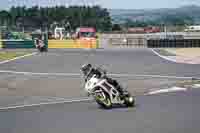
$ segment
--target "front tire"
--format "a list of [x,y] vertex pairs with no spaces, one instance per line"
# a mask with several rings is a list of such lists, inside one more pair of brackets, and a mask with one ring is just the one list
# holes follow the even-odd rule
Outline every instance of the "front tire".
[[112,104],[110,99],[107,93],[103,92],[105,94],[106,98],[102,100],[102,99],[96,97],[95,99],[96,99],[97,104],[98,104],[105,109],[111,109],[112,108]]
[[105,109],[111,109],[112,107],[112,105],[109,99],[107,99],[107,104],[106,104],[101,101],[96,100],[98,101],[96,101],[99,105]]

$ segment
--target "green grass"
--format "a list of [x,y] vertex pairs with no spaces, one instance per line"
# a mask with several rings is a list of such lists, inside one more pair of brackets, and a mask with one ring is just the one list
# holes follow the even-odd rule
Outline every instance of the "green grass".
[[156,49],[156,53],[157,51],[160,55],[165,56],[177,56],[175,54],[171,53],[164,49]]
[[200,84],[200,80],[184,80],[182,81],[177,83],[176,86],[180,87],[184,87],[187,88],[195,84]]
[[0,51],[0,61],[8,60],[11,59],[21,56],[31,53],[29,52],[22,52],[8,51]]

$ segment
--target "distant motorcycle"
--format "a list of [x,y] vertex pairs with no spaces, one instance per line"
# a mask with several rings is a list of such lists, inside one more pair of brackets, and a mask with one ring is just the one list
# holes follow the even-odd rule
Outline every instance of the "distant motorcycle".
[[96,75],[94,74],[85,84],[85,90],[88,94],[88,96],[92,96],[98,105],[99,105],[104,108],[108,109],[112,108],[114,104],[123,104],[127,106],[128,107],[133,107],[135,103],[135,101],[134,97],[132,97],[128,91],[123,97],[120,97],[120,94],[118,90],[111,84],[105,79],[98,79]]
[[47,52],[47,49],[43,41],[39,39],[36,39],[35,41],[35,45],[37,49],[41,52]]

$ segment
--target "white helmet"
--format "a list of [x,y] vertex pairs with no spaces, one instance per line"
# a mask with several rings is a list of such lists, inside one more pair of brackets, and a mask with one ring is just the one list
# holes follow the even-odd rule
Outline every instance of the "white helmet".
[[92,68],[92,65],[90,64],[84,64],[83,66],[82,64],[81,70],[85,76],[87,76]]

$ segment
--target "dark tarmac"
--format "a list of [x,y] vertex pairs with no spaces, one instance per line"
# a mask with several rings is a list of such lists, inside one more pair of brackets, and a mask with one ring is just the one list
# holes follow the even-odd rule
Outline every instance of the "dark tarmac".
[[[74,133],[108,133],[112,132],[119,133],[134,133],[132,132],[141,133],[179,133],[188,132],[195,133],[200,130],[199,126],[200,118],[198,114],[200,110],[199,106],[199,102],[200,91],[196,90],[151,96],[141,95],[151,90],[162,89],[172,85],[183,79],[148,78],[150,77],[116,77],[123,85],[127,86],[129,91],[135,94],[141,94],[136,97],[137,104],[135,108],[118,108],[111,110],[101,110],[94,102],[85,102],[66,104],[49,105],[38,107],[28,107],[0,112],[0,132],[13,133],[67,133],[65,132]],[[108,71],[108,73],[117,74],[137,74],[175,76],[181,77],[186,76],[193,77],[200,77],[200,65],[182,64],[173,63],[162,59],[154,54],[150,49],[114,50],[103,50],[49,50],[49,52],[35,55],[0,65],[0,71],[28,72],[37,73],[39,75],[27,75],[12,73],[0,73],[0,107],[14,106],[18,105],[29,104],[52,101],[59,99],[65,99],[86,97],[83,91],[83,83],[80,76],[63,76],[41,75],[38,73],[51,73],[80,74],[80,68],[83,63],[91,63],[97,65],[103,65]]]

